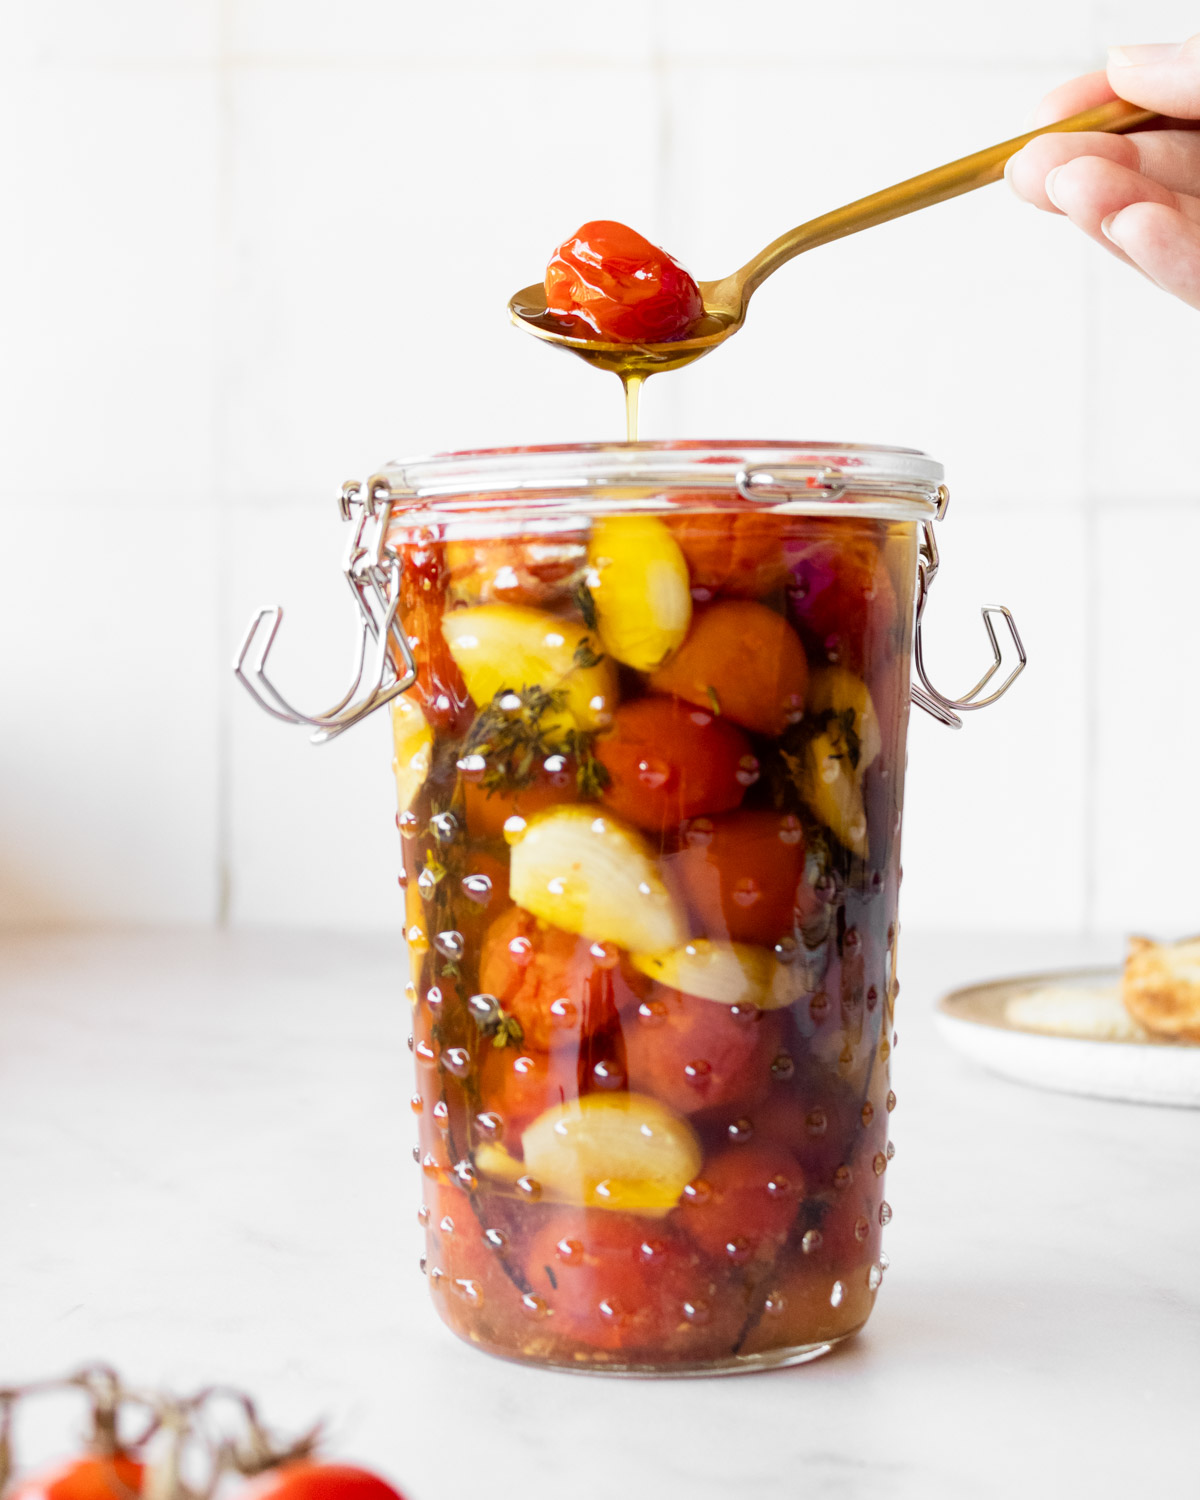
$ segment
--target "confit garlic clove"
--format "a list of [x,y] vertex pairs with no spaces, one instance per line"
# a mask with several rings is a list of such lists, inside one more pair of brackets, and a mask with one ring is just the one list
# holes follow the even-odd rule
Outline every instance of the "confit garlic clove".
[[876,760],[882,749],[882,738],[877,711],[866,683],[844,668],[833,666],[811,672],[806,703],[806,717],[815,722],[828,713],[852,715],[853,731],[857,738],[858,765],[856,769],[858,776]]
[[483,708],[503,689],[519,692],[534,686],[564,694],[562,715],[550,715],[545,722],[551,734],[577,728],[588,733],[607,726],[617,705],[619,693],[615,664],[601,653],[600,642],[583,625],[528,607],[492,603],[450,612],[442,617],[442,632],[474,702]]
[[425,781],[431,765],[433,740],[431,728],[419,706],[412,700],[402,695],[391,702],[394,750],[393,766],[397,790],[398,812],[402,814],[408,811]]
[[596,520],[589,545],[587,580],[594,604],[598,632],[605,650],[616,660],[643,672],[657,669],[683,642],[690,626],[692,611],[689,570],[682,551],[666,524],[651,516],[631,516]]
[[592,806],[573,804],[548,809],[529,819],[520,839],[512,847],[509,888],[513,902],[551,925],[598,942],[610,942],[631,952],[655,952],[681,946],[687,935],[682,916],[643,838],[615,817]]
[[862,792],[863,774],[881,752],[882,740],[877,713],[866,683],[841,667],[829,667],[811,674],[806,715],[815,724],[826,724],[805,746],[799,790],[810,809],[850,851],[866,859],[868,853],[867,821]]
[[732,1006],[750,1005],[760,1009],[785,1008],[797,998],[796,985],[792,976],[767,949],[753,945],[695,939],[679,947],[655,954],[633,954],[631,961],[639,971],[662,984],[686,994]]
[[661,1217],[675,1207],[686,1185],[700,1172],[703,1150],[689,1123],[651,1097],[634,1093],[589,1095],[554,1106],[536,1118],[521,1136],[525,1170],[541,1184],[547,1196],[567,1203]]

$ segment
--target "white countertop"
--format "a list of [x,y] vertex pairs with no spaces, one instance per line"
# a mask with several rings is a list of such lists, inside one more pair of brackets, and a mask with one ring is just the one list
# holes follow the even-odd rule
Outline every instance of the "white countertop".
[[[1113,946],[1043,939],[903,940],[899,1018],[888,1274],[868,1330],[836,1354],[805,1368],[724,1380],[618,1381],[546,1373],[497,1362],[457,1342],[436,1319],[416,1263],[421,1248],[400,945],[378,937],[197,933],[60,935],[7,941],[0,952],[0,1381],[49,1373],[102,1356],[135,1381],[187,1388],[218,1378],[251,1387],[272,1424],[299,1428],[326,1415],[336,1451],[384,1471],[414,1500],[673,1500],[818,1496],[823,1500],[958,1500],[1193,1493],[1200,1386],[1200,1114],[1037,1093],[978,1072],[942,1044],[928,1014],[937,992],[978,977],[1113,957]],[[29,1436],[36,1450],[66,1439],[43,1424]]]

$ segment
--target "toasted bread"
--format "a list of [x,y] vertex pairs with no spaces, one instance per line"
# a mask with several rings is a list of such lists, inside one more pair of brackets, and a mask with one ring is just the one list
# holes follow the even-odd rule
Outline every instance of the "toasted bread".
[[1200,936],[1174,943],[1159,944],[1147,938],[1134,936],[1130,938],[1122,985],[1122,999],[1130,1015],[1157,1038],[1200,1043]]

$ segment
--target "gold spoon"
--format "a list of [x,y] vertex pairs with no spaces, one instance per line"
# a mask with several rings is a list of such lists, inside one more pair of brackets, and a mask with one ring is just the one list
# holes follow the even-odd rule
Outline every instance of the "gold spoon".
[[687,338],[671,342],[642,344],[616,343],[580,338],[561,331],[562,325],[546,308],[544,285],[536,283],[517,292],[508,304],[511,321],[536,337],[570,350],[597,367],[619,374],[628,384],[638,384],[650,374],[676,369],[704,356],[738,331],[744,321],[750,297],[763,281],[789,260],[807,250],[951,198],[998,180],[1008,159],[1034,138],[1047,132],[1082,131],[1126,133],[1160,117],[1155,113],[1117,99],[901,182],[798,226],[772,242],[739,270],[721,280],[698,283],[705,311]]

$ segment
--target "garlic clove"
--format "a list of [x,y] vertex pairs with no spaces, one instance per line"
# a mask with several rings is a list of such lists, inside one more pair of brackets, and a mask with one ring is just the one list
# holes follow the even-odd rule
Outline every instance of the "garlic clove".
[[433,738],[430,726],[419,706],[414,700],[401,695],[391,702],[394,751],[393,769],[396,781],[398,808],[400,814],[408,811],[425,781],[431,767]]
[[655,954],[635,953],[630,960],[639,971],[662,984],[686,994],[732,1006],[748,1005],[761,1009],[785,1008],[797,998],[795,983],[770,951],[758,946],[701,939],[695,939],[672,950]]
[[618,661],[642,671],[652,671],[661,665],[686,637],[692,616],[689,570],[683,553],[667,525],[653,516],[628,516],[596,520],[589,545],[587,581],[594,605],[598,631],[605,650]]

